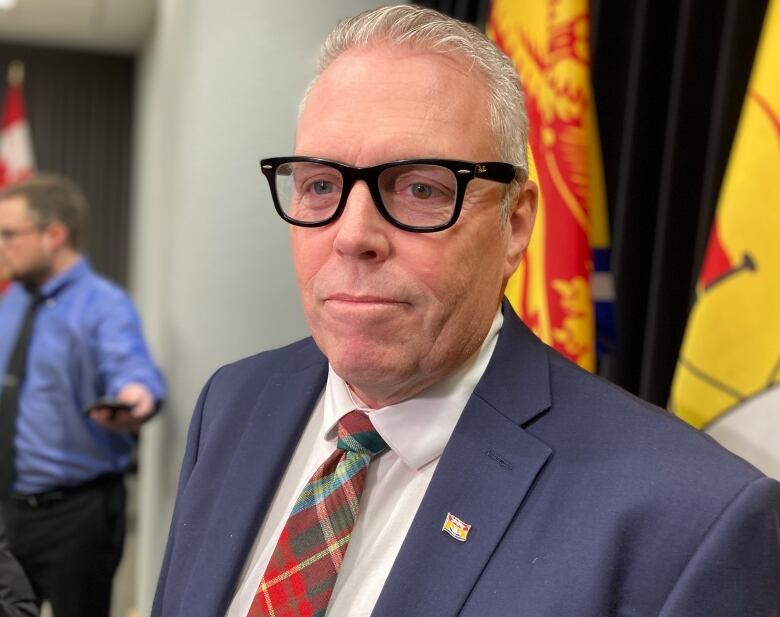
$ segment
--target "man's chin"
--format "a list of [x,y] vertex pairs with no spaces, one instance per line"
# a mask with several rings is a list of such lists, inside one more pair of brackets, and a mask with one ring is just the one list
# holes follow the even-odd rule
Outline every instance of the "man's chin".
[[41,283],[41,279],[39,277],[28,275],[22,276],[14,276],[12,280],[20,284],[27,289],[33,289],[39,287]]
[[387,378],[398,370],[399,358],[395,358],[395,361],[388,361],[387,354],[381,352],[375,348],[362,349],[358,347],[353,347],[342,353],[326,353],[331,365],[342,378],[349,382],[353,380],[366,381],[374,381],[374,376],[381,380],[382,376]]
[[51,276],[49,269],[37,269],[33,270],[20,272],[21,271],[11,271],[9,279],[19,283],[25,287],[30,288],[38,287]]
[[334,358],[343,358],[347,360],[357,359],[362,363],[382,363],[384,358],[398,357],[404,350],[401,340],[407,330],[402,320],[377,320],[355,317],[351,319],[333,319],[328,316],[320,316],[315,322],[309,322],[310,329],[323,352],[332,362]]

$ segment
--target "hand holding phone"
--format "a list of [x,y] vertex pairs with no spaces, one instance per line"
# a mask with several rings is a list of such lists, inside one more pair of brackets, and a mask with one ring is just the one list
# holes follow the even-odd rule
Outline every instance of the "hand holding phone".
[[87,411],[92,421],[110,430],[125,433],[136,433],[144,422],[154,415],[157,408],[157,403],[151,391],[143,384],[132,382],[122,387],[114,398],[103,398],[94,402]]
[[99,399],[87,408],[86,413],[89,416],[93,410],[102,409],[109,409],[111,418],[114,418],[118,412],[129,412],[135,406],[127,402],[115,399]]

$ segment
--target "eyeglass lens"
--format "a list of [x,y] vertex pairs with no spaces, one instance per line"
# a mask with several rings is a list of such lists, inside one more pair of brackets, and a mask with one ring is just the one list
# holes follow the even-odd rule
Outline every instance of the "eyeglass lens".
[[16,237],[25,235],[33,233],[37,231],[36,229],[4,229],[0,229],[0,241],[8,243],[12,242]]
[[[447,168],[432,164],[403,164],[384,169],[378,176],[378,187],[383,205],[391,217],[402,224],[420,227],[432,227],[446,224],[452,218],[457,194],[457,179],[454,172]],[[324,164],[312,162],[294,162],[281,165],[277,168],[275,178],[277,195],[281,207],[290,218],[302,222],[313,223],[325,221],[333,216],[341,200],[344,187],[344,177],[339,170]]]

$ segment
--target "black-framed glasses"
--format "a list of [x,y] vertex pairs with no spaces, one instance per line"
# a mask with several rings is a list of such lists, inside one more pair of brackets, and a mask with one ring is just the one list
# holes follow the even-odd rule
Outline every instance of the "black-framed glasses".
[[504,162],[486,162],[480,163],[443,159],[414,159],[389,162],[369,167],[354,167],[338,162],[314,157],[295,156],[262,159],[260,163],[262,172],[268,180],[274,204],[279,215],[290,224],[306,227],[324,226],[336,220],[342,213],[354,184],[360,180],[366,182],[376,207],[383,217],[394,226],[410,232],[434,232],[450,228],[458,219],[468,183],[475,178],[507,184],[515,179],[524,180],[526,175],[523,169]]
[[41,229],[38,227],[33,227],[29,228],[14,229],[6,228],[0,228],[0,242],[9,243],[13,241],[16,237],[36,233],[40,233]]

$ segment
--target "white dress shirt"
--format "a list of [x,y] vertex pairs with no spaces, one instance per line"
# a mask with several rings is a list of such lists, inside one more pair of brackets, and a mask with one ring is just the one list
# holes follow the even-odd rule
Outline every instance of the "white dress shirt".
[[341,417],[356,408],[366,410],[373,424],[390,448],[371,462],[368,468],[364,491],[360,501],[360,509],[326,614],[341,617],[368,617],[373,609],[403,541],[425,493],[443,450],[470,396],[485,370],[494,350],[503,317],[499,308],[480,350],[452,375],[408,400],[374,411],[361,404],[343,380],[330,367],[326,386],[316,405],[282,479],[244,567],[226,617],[246,617],[263,574],[296,499],[314,472],[336,448],[337,424]]

